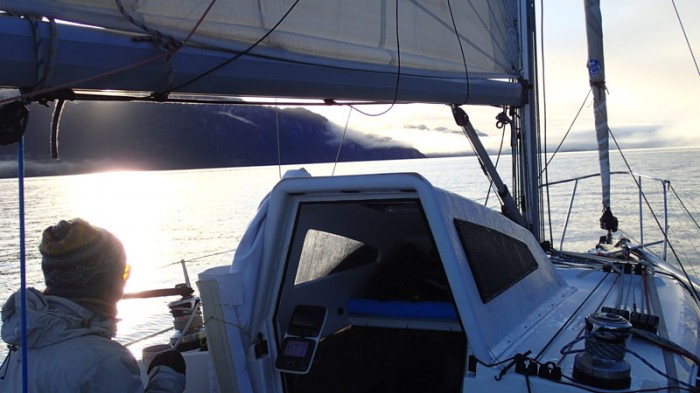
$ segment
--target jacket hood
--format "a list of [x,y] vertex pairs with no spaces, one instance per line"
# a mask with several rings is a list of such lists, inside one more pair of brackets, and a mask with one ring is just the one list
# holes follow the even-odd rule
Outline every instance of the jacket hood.
[[[86,308],[68,299],[54,296],[46,296],[34,288],[28,288],[26,292],[27,314],[27,348],[39,348],[77,337],[88,335],[96,335],[111,338],[116,334],[116,321],[111,319],[104,319]],[[15,345],[21,345],[21,307],[20,292],[16,291],[3,306],[1,314],[2,322],[1,336],[4,342]]]

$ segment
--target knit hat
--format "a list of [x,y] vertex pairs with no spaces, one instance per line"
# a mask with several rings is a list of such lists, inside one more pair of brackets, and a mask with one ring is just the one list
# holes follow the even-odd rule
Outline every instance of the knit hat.
[[45,294],[75,299],[96,299],[115,303],[122,297],[126,264],[126,257],[123,245],[115,236],[105,229],[93,226],[83,219],[77,218],[69,221],[61,220],[58,224],[45,229],[42,236],[42,241],[39,248],[42,255],[42,266],[46,287]]

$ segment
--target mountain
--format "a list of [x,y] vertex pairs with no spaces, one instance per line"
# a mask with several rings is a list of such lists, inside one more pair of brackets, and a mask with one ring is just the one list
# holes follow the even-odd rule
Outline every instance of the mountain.
[[[263,106],[229,105],[194,105],[121,102],[68,102],[63,110],[58,136],[59,161],[54,161],[50,156],[50,125],[52,108],[34,104],[30,108],[30,117],[25,137],[26,176],[61,175],[83,173],[114,169],[143,170],[164,170],[269,165],[284,164],[296,164],[335,161],[342,130],[322,116],[302,108],[281,109]],[[338,161],[382,160],[426,157],[420,151],[393,141],[365,136],[359,139],[354,132],[352,137],[345,137]],[[0,177],[16,177],[16,146],[0,146]],[[279,137],[279,161],[278,156],[278,133]]]

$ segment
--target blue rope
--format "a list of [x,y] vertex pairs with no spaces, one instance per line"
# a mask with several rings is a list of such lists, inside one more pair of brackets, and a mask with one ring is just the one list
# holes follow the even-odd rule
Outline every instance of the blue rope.
[[21,347],[22,359],[21,363],[22,367],[22,384],[24,393],[28,393],[28,371],[27,340],[26,283],[26,266],[25,243],[24,196],[24,137],[22,137],[18,144],[18,178],[19,200],[19,214],[20,236],[20,273],[21,321]]
[[663,377],[667,378],[669,381],[674,382],[685,387],[689,388],[689,391],[693,391],[694,387],[687,383],[678,379],[672,377],[666,373],[665,373],[656,367],[650,362],[637,353],[631,350],[627,349],[626,352],[630,353],[641,361],[655,372]]

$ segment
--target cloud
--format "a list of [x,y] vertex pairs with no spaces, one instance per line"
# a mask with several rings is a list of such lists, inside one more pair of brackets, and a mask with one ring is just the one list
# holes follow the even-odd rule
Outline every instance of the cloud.
[[[609,138],[609,142],[610,150],[616,150],[615,139],[622,149],[652,148],[675,147],[680,147],[694,145],[700,143],[700,139],[690,137],[685,133],[677,130],[680,128],[672,124],[639,124],[641,125],[613,126],[611,128],[613,137]],[[596,131],[590,128],[570,133],[559,150],[566,151],[596,150],[597,146]],[[554,149],[559,142],[550,140],[548,144],[550,151]]]
[[421,125],[407,125],[403,127],[407,129],[425,130],[426,131],[431,129],[427,126],[423,124],[419,124]]
[[[451,128],[443,126],[434,127],[432,128],[422,124],[417,125],[413,124],[409,124],[402,127],[407,130],[416,130],[430,132],[435,132],[449,134],[463,134],[463,130],[455,128]],[[486,137],[490,136],[486,133],[478,130],[476,130],[478,135],[481,137]]]
[[[64,160],[57,161],[35,160],[27,159],[24,164],[25,174],[27,176],[35,176],[38,174],[42,176],[47,176],[60,175],[74,170],[77,171],[84,169],[80,163],[69,162]],[[0,178],[16,178],[18,173],[17,162],[12,160],[0,160]]]
[[[356,130],[350,128],[345,132],[344,141],[351,141],[367,148],[386,147],[415,147],[408,143],[396,140],[387,136],[383,136],[363,131]],[[333,123],[329,123],[329,130],[336,136],[328,141],[329,145],[338,144],[343,137],[344,127],[338,125]]]

